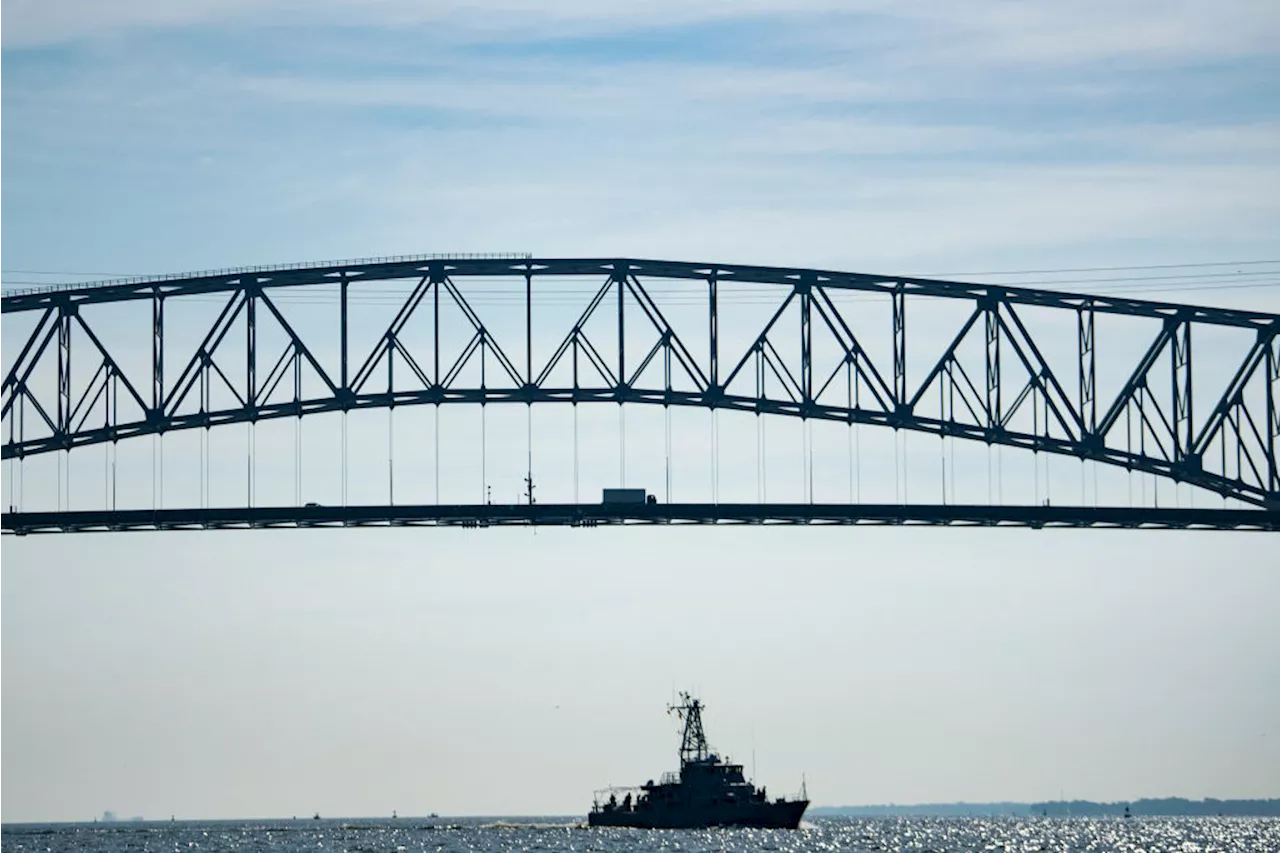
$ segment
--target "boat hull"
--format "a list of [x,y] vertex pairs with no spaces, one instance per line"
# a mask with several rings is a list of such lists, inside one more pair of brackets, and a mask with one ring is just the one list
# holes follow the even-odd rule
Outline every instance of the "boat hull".
[[588,815],[588,825],[592,827],[616,827],[658,829],[704,828],[726,826],[791,829],[797,828],[808,805],[807,800],[747,804],[700,807],[626,810],[620,809],[592,811]]

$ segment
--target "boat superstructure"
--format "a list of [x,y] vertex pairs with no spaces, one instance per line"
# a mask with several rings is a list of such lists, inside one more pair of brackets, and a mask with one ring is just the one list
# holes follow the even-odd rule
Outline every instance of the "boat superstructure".
[[763,787],[759,789],[744,777],[742,765],[723,760],[709,748],[702,722],[703,703],[686,693],[680,693],[680,703],[669,706],[669,713],[677,714],[683,725],[680,752],[680,772],[666,772],[656,784],[651,780],[636,788],[611,788],[597,793],[588,821],[590,826],[653,828],[700,828],[714,826],[743,826],[785,828],[797,827],[809,802],[804,791],[798,797],[769,799]]

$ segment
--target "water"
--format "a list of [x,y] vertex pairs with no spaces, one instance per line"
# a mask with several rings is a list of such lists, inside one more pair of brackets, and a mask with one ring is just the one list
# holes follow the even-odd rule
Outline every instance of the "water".
[[399,819],[381,819],[5,825],[0,836],[0,852],[61,851],[112,853],[127,851],[310,851],[480,853],[507,851],[562,851],[612,853],[635,851],[678,851],[684,853],[751,851],[883,851],[887,853],[1010,853],[1026,851],[1090,851],[1094,853],[1212,853],[1216,851],[1280,852],[1280,818],[1046,818],[959,818],[811,819],[796,831],[737,829],[644,831],[587,829],[574,819]]

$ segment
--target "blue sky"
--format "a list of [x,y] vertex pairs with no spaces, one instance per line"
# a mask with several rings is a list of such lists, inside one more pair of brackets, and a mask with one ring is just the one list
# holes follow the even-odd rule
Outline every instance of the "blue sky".
[[[1274,544],[1252,535],[994,531],[603,531],[532,534],[398,531],[99,536],[4,541],[4,820],[86,818],[105,809],[156,816],[423,813],[575,813],[603,783],[644,780],[669,767],[676,743],[660,713],[673,685],[702,687],[712,738],[741,759],[755,742],[770,790],[797,787],[803,771],[818,803],[1155,795],[1276,796],[1280,749]],[[133,2],[6,2],[3,13],[3,278],[6,284],[398,253],[511,250],[563,256],[618,255],[923,274],[1280,259],[1280,8],[1273,3],[742,3],[551,3]],[[1140,294],[1280,312],[1280,291],[1265,264],[1247,288],[1180,290],[1224,283],[1210,278],[1145,282]],[[449,412],[447,452],[460,496],[476,491],[474,417]],[[614,469],[616,412],[582,413],[597,489]],[[261,428],[258,446],[282,451],[261,473],[262,489],[289,500],[288,424]],[[502,489],[523,477],[523,412],[490,415],[509,458]],[[705,417],[678,433],[682,483],[704,480]],[[889,437],[867,435],[868,487],[891,493]],[[555,410],[541,421],[539,451],[564,467],[566,414]],[[660,414],[637,412],[628,429],[634,443],[661,429]],[[457,742],[483,735],[478,755],[507,769],[498,780]],[[171,496],[193,494],[189,465],[174,463]],[[427,435],[426,411],[406,413],[397,435]],[[794,423],[769,434],[777,454],[799,439]],[[735,467],[724,475],[753,498],[752,471]],[[756,436],[728,424],[723,442],[751,448]],[[381,472],[381,449],[371,443],[355,464]],[[379,501],[382,481],[370,474],[357,492]],[[1105,275],[1002,275],[1009,282]],[[331,489],[332,459],[308,476]],[[48,499],[49,466],[28,475]],[[425,497],[431,486],[411,474],[404,488]],[[233,502],[240,486],[228,481],[214,497]],[[6,317],[6,360],[19,335]],[[842,494],[843,466],[823,482]],[[314,448],[329,426],[305,425]],[[138,469],[146,446],[121,452]],[[384,422],[358,426],[383,440]],[[796,488],[793,468],[774,488]]]
[[[9,268],[52,269],[78,258],[134,272],[414,251],[490,249],[504,240],[535,252],[665,254],[915,272],[1019,268],[1031,257],[1055,267],[1169,261],[1172,241],[1181,261],[1265,256],[1277,213],[1274,14],[1265,3],[1165,10],[1160,4],[1034,9],[1003,3],[949,4],[945,11],[915,4],[714,6],[700,11],[662,3],[616,12],[568,2],[537,13],[520,7],[319,4],[303,12],[288,4],[137,4],[107,13],[92,7],[11,4],[5,11],[4,153],[11,164],[4,202],[14,215],[4,241]],[[144,271],[131,244],[141,229],[153,237]]]

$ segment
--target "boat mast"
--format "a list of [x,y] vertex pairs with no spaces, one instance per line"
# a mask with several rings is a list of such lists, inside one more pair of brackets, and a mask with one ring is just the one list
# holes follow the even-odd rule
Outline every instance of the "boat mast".
[[704,760],[708,757],[709,750],[701,719],[701,711],[703,707],[700,700],[691,697],[689,693],[682,691],[680,694],[681,704],[669,706],[668,713],[674,712],[684,723],[680,752],[682,766],[689,761]]

